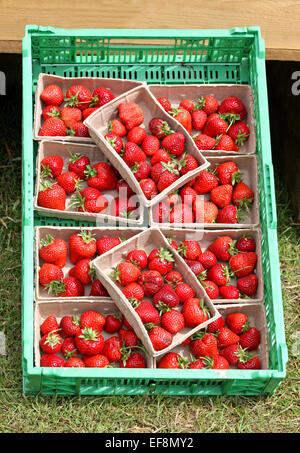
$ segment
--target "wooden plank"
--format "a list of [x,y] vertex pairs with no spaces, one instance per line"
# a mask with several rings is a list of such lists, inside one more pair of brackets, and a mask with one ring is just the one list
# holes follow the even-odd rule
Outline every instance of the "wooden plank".
[[179,0],[172,0],[168,2],[153,0],[151,2],[111,0],[91,0],[86,4],[80,0],[73,0],[71,4],[66,0],[53,0],[49,2],[42,0],[0,0],[0,52],[17,53],[21,51],[21,46],[20,42],[24,34],[24,28],[26,24],[35,24],[60,28],[188,28],[195,29],[216,28],[226,28],[261,25],[262,35],[266,42],[266,55],[267,59],[292,60],[300,60],[300,1],[272,0],[219,0],[203,1],[187,0],[183,3]]

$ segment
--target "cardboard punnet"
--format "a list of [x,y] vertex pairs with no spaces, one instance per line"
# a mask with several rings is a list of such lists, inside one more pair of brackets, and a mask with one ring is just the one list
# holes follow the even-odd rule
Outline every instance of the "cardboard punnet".
[[[40,331],[40,327],[43,322],[48,316],[53,315],[55,316],[59,324],[63,316],[81,316],[85,311],[92,310],[102,314],[104,316],[111,314],[116,314],[120,313],[114,302],[110,299],[103,299],[101,302],[94,299],[85,299],[79,302],[65,301],[62,299],[57,299],[57,301],[53,302],[48,301],[35,303],[34,318],[34,360],[35,366],[40,367],[40,360],[43,353],[39,345],[42,335]],[[153,368],[153,361],[151,357],[146,355],[139,349],[136,351],[143,354],[146,360],[147,366],[149,368]],[[105,340],[113,336],[117,336],[117,333],[113,334],[109,334],[103,329],[101,333]],[[117,367],[118,363],[112,363],[109,365]],[[57,355],[63,358],[61,351]]]
[[[254,194],[254,201],[249,207],[249,212],[244,211],[244,217],[240,222],[235,224],[223,223],[203,223],[199,222],[191,223],[169,223],[165,222],[161,223],[156,222],[153,213],[154,207],[149,208],[149,221],[151,226],[155,226],[161,228],[187,228],[191,229],[195,228],[200,229],[230,229],[253,228],[258,226],[260,222],[259,213],[258,173],[257,158],[255,155],[249,155],[229,156],[220,156],[206,157],[210,164],[209,170],[213,171],[219,164],[229,161],[235,162],[239,168],[243,176],[243,182],[248,185]],[[210,193],[197,196],[200,197],[207,201],[210,201]],[[201,220],[199,213],[197,220]]]
[[[153,357],[158,356],[172,349],[175,345],[179,344],[195,332],[203,328],[215,320],[218,316],[218,311],[195,276],[179,255],[173,253],[174,251],[159,229],[151,228],[134,237],[125,243],[119,245],[112,250],[94,260],[93,261],[97,276],[113,299],[120,310],[134,329],[136,333],[141,340],[149,354]],[[122,292],[121,287],[114,283],[110,276],[112,271],[120,262],[124,260],[129,252],[134,249],[146,250],[147,256],[154,249],[162,247],[167,249],[173,254],[174,260],[174,269],[181,273],[183,277],[183,281],[190,285],[195,291],[195,297],[203,300],[210,313],[210,319],[194,328],[185,327],[184,329],[173,336],[173,341],[171,345],[163,350],[159,351],[155,351],[149,337],[148,333],[139,317],[130,303]],[[143,299],[147,300],[147,296]]]
[[[71,199],[72,195],[67,195],[66,202],[66,209],[63,211],[55,209],[50,209],[42,207],[38,205],[38,198],[41,169],[41,162],[43,158],[54,154],[61,156],[64,162],[63,172],[68,171],[68,167],[70,155],[69,152],[73,154],[81,154],[90,158],[91,166],[97,163],[102,162],[111,163],[95,144],[74,143],[57,141],[40,141],[36,162],[36,178],[34,204],[34,209],[41,215],[49,217],[54,217],[77,220],[98,222],[108,225],[139,226],[143,224],[144,220],[144,211],[143,207],[139,205],[138,198],[137,203],[136,217],[128,218],[114,216],[109,214],[110,206],[111,201],[119,195],[117,190],[100,191],[109,201],[109,205],[104,211],[97,214],[90,212],[78,212],[75,207],[71,207]],[[84,181],[81,183],[82,189],[88,187],[87,183]]]
[[117,98],[123,94],[137,87],[145,85],[145,82],[132,81],[132,80],[89,77],[64,77],[42,73],[40,73],[38,79],[35,97],[34,122],[33,136],[35,140],[47,139],[52,141],[55,140],[78,142],[93,143],[92,139],[88,137],[60,136],[40,136],[39,133],[44,121],[42,115],[45,106],[40,97],[44,89],[47,85],[54,84],[58,85],[62,90],[65,96],[68,89],[74,85],[81,84],[85,86],[90,90],[92,94],[95,89],[100,87],[109,89]]
[[[246,314],[248,316],[250,327],[256,327],[260,331],[261,337],[260,344],[257,350],[251,351],[253,355],[257,355],[261,362],[261,369],[265,370],[269,368],[269,352],[268,331],[264,305],[258,304],[249,305],[245,304],[231,304],[227,305],[219,305],[218,308],[220,314],[224,319],[229,314],[238,312]],[[171,351],[181,355],[191,360],[193,359],[189,346],[179,345]],[[157,368],[159,361],[162,357],[154,358],[153,362],[154,368]],[[226,373],[226,370],[219,370],[220,375],[221,374]],[[230,366],[230,369],[236,369],[236,366]],[[218,370],[214,370],[214,371],[218,372]]]
[[[39,271],[41,266],[44,262],[40,257],[39,251],[41,247],[40,243],[42,239],[46,238],[47,235],[51,235],[54,238],[60,238],[64,240],[68,243],[69,239],[73,234],[80,233],[81,229],[80,227],[62,227],[40,226],[35,228],[35,299],[39,301],[55,301],[60,299],[54,295],[46,293],[48,292],[39,284]],[[145,230],[138,228],[123,228],[87,227],[82,228],[93,233],[96,239],[106,236],[111,237],[118,237],[127,240]],[[89,294],[91,289],[91,285],[85,285],[85,296],[68,298],[68,297],[62,299],[67,301],[70,300],[79,301],[90,298]],[[68,255],[66,265],[63,269],[64,275],[66,277],[70,269],[74,266],[69,259],[69,252]],[[93,297],[94,300],[103,300],[103,297]]]
[[[224,299],[220,297],[213,299],[213,304],[229,304],[236,303],[251,304],[264,302],[264,280],[262,264],[261,232],[259,229],[221,230],[200,230],[178,229],[171,230],[161,228],[162,233],[168,238],[174,239],[177,244],[185,240],[196,240],[200,244],[202,252],[206,250],[210,244],[214,242],[219,236],[230,236],[233,240],[237,240],[245,236],[250,237],[254,239],[256,244],[257,262],[253,273],[258,277],[258,286],[256,294],[253,298],[241,298],[233,300]],[[229,284],[236,285],[237,278],[232,277]],[[228,262],[223,262],[219,261],[217,262],[228,266]]]
[[[163,96],[167,98],[171,103],[175,107],[179,106],[180,102],[185,99],[189,99],[196,101],[203,96],[210,95],[214,96],[218,100],[219,104],[227,97],[236,96],[240,98],[244,104],[247,111],[247,115],[243,121],[246,123],[250,131],[248,140],[240,147],[238,153],[241,154],[252,154],[256,152],[256,137],[255,128],[254,105],[254,97],[252,88],[250,85],[218,84],[217,85],[211,84],[201,84],[191,85],[187,84],[185,85],[149,85],[148,87],[152,94],[157,98]],[[236,154],[236,152],[230,152],[219,150],[203,150],[202,152],[205,156],[212,155]],[[198,135],[202,132],[193,128],[192,132],[192,136]]]
[[[198,149],[193,140],[184,127],[165,112],[161,106],[151,94],[147,87],[143,86],[135,89],[102,107],[87,118],[84,123],[89,129],[91,137],[116,168],[134,191],[141,196],[141,202],[148,207],[163,199],[168,194],[172,192],[182,185],[193,179],[196,176],[205,168],[210,165]],[[194,156],[199,163],[199,167],[182,176],[167,188],[150,200],[146,198],[141,188],[139,183],[127,165],[121,157],[108,143],[104,137],[108,132],[108,126],[109,120],[118,117],[118,107],[120,103],[133,102],[138,104],[143,111],[144,117],[144,125],[147,131],[150,120],[157,117],[167,121],[173,131],[183,133],[185,137],[185,152]]]

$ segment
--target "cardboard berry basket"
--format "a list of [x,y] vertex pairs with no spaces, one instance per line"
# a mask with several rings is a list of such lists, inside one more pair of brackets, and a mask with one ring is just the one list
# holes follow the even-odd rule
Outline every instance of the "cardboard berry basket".
[[[258,285],[256,293],[252,298],[241,298],[233,300],[224,299],[220,297],[212,300],[214,304],[241,304],[239,303],[248,304],[264,303],[264,278],[262,264],[262,254],[261,231],[258,229],[220,230],[199,230],[177,229],[171,230],[162,228],[161,231],[167,239],[173,239],[178,244],[185,240],[196,240],[200,245],[203,253],[208,247],[211,244],[220,236],[229,236],[235,241],[236,241],[244,236],[250,237],[254,239],[256,244],[257,262],[253,273],[258,277]],[[229,284],[236,285],[237,279],[236,277],[231,277]],[[228,266],[228,262],[218,260],[218,263],[223,264]]]
[[[248,185],[254,194],[254,198],[253,202],[249,207],[249,212],[243,210],[244,215],[242,219],[239,223],[229,224],[231,223],[202,223],[198,222],[192,223],[172,223],[164,222],[160,223],[156,222],[153,213],[154,205],[149,210],[149,221],[151,226],[156,226],[160,228],[174,228],[221,229],[253,228],[258,226],[260,222],[259,211],[259,195],[258,172],[257,159],[255,155],[241,155],[229,156],[221,156],[207,157],[207,159],[210,164],[209,171],[213,171],[219,164],[229,161],[235,162],[239,168],[243,176],[243,182]],[[205,200],[210,201],[210,193],[199,196]]]
[[95,77],[62,77],[50,74],[40,73],[37,82],[35,98],[34,121],[33,135],[35,140],[47,139],[48,140],[56,140],[78,142],[92,143],[92,139],[88,137],[60,136],[40,136],[39,133],[44,121],[42,115],[43,111],[46,106],[40,98],[41,94],[46,86],[52,84],[56,84],[62,89],[64,96],[69,88],[74,85],[81,84],[85,86],[90,90],[92,94],[95,89],[99,87],[109,89],[117,98],[126,92],[130,91],[136,87],[144,85],[144,82],[121,79],[115,79]]
[[[178,107],[181,101],[185,99],[196,101],[203,96],[212,95],[220,102],[227,97],[236,96],[241,99],[247,111],[247,115],[243,121],[246,123],[250,131],[248,140],[240,147],[238,154],[252,154],[256,152],[256,139],[255,128],[254,105],[254,98],[253,91],[250,85],[222,84],[215,84],[167,85],[149,85],[149,89],[155,98],[162,97],[166,97],[171,103],[173,107]],[[234,151],[230,152],[219,150],[203,150],[202,153],[207,156],[211,155],[236,154]],[[193,128],[191,135],[194,136],[202,132]]]
[[[94,299],[84,299],[79,302],[65,301],[61,299],[57,299],[55,302],[45,301],[40,301],[35,303],[34,323],[34,358],[36,367],[40,367],[40,360],[43,353],[39,345],[42,335],[40,331],[40,326],[48,316],[53,315],[55,316],[59,324],[61,320],[64,316],[79,316],[86,311],[93,310],[105,316],[112,314],[121,314],[112,299],[105,298],[100,302]],[[147,364],[147,368],[153,368],[153,360],[140,349],[136,350],[144,356]],[[113,336],[117,336],[117,333],[111,334],[107,333],[104,329],[101,333],[105,340]],[[118,363],[111,363],[109,366],[118,367]],[[63,355],[60,351],[57,355],[63,358]]]
[[[227,315],[238,312],[241,313],[246,314],[248,317],[250,327],[255,327],[260,331],[261,337],[259,346],[257,350],[251,352],[259,357],[261,364],[261,369],[265,370],[269,369],[269,348],[267,324],[264,306],[260,304],[247,305],[245,304],[232,304],[234,303],[226,305],[218,305],[218,309],[221,316],[225,319]],[[193,356],[188,345],[179,345],[171,351],[179,354],[191,361]],[[162,357],[154,358],[153,363],[154,368],[157,368],[159,361]],[[227,370],[214,370],[221,376],[226,376]],[[231,370],[242,371],[233,366],[229,365]],[[245,372],[249,372],[251,370],[244,370]]]
[[[97,258],[93,262],[97,276],[117,305],[135,331],[138,336],[141,340],[149,354],[153,357],[158,356],[172,349],[175,345],[179,344],[191,335],[215,320],[218,316],[218,312],[194,274],[191,271],[178,254],[174,254],[172,248],[159,229],[151,228],[141,233],[140,233],[125,243],[119,245],[112,250]],[[195,297],[203,300],[210,314],[210,319],[199,325],[193,328],[184,327],[181,331],[174,335],[172,344],[163,350],[155,351],[149,337],[148,333],[141,320],[130,303],[122,292],[121,288],[111,279],[110,275],[113,270],[127,255],[133,249],[145,250],[148,256],[153,249],[167,248],[172,253],[174,260],[174,269],[181,273],[183,277],[183,281],[190,285],[196,293]],[[147,300],[147,296],[143,299]]]
[[[89,129],[91,137],[115,167],[117,167],[120,173],[134,191],[140,195],[143,205],[149,207],[161,200],[169,193],[191,180],[200,173],[204,169],[210,165],[198,149],[191,137],[183,127],[166,113],[161,106],[151,94],[147,87],[143,86],[137,88],[102,107],[87,118],[84,123]],[[185,152],[194,156],[198,162],[199,167],[182,176],[172,184],[150,200],[146,198],[141,188],[139,183],[130,169],[121,157],[108,143],[104,137],[108,132],[108,124],[110,120],[118,117],[118,105],[125,102],[136,102],[141,108],[144,115],[144,120],[143,124],[148,132],[148,125],[152,118],[158,117],[168,122],[174,132],[181,132],[185,137]]]
[[[80,233],[81,229],[80,227],[63,227],[63,228],[47,226],[35,227],[35,299],[39,301],[55,301],[59,299],[68,301],[70,300],[79,302],[84,299],[89,299],[89,296],[92,284],[85,286],[85,295],[81,297],[72,297],[58,298],[54,293],[50,294],[39,284],[39,270],[44,262],[41,258],[39,252],[41,245],[41,240],[50,235],[54,238],[59,238],[64,240],[68,243],[70,237],[74,234]],[[143,229],[133,228],[114,228],[92,227],[84,227],[83,230],[91,232],[96,239],[106,236],[111,237],[118,237],[125,241],[131,238],[135,235],[143,231]],[[69,252],[68,254],[67,261],[65,266],[63,269],[64,277],[68,276],[69,270],[74,266],[69,259]],[[102,300],[102,297],[91,297],[96,300]]]
[[[38,201],[38,196],[41,176],[41,162],[43,158],[54,154],[59,156],[64,160],[64,164],[62,172],[68,171],[70,153],[75,154],[81,154],[90,158],[91,166],[99,162],[105,162],[110,164],[109,160],[99,149],[96,145],[90,144],[74,143],[57,141],[40,141],[36,162],[36,180],[34,202],[34,208],[39,214],[43,216],[94,222],[113,225],[127,226],[139,226],[143,224],[144,220],[144,210],[137,199],[137,208],[135,216],[126,218],[114,216],[109,214],[111,201],[119,196],[117,190],[100,191],[109,201],[108,207],[104,211],[99,213],[86,212],[78,212],[76,207],[72,206],[72,194],[66,196],[66,209],[63,211],[56,209],[50,209],[39,206]],[[87,183],[84,181],[81,183],[82,189],[88,187]]]

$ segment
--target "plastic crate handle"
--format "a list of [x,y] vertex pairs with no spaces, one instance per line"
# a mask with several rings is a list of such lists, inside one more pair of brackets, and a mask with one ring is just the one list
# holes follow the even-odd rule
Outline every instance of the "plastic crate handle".
[[277,227],[276,201],[275,194],[274,172],[272,163],[266,163],[264,169],[265,167],[265,189],[267,201],[267,209],[268,227],[272,229],[276,229]]

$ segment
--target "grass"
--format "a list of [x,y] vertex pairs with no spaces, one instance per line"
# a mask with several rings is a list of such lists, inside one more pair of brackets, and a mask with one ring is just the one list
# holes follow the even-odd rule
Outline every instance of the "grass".
[[0,122],[1,130],[6,132],[0,136],[0,311],[0,331],[4,331],[7,341],[7,356],[0,356],[0,413],[6,416],[0,418],[0,432],[12,433],[45,432],[114,432],[118,433],[149,432],[224,432],[229,433],[256,432],[299,432],[299,355],[293,355],[296,331],[300,337],[299,310],[300,286],[299,282],[300,268],[299,260],[300,252],[300,240],[299,227],[294,225],[286,191],[278,176],[276,180],[277,184],[279,246],[286,332],[289,355],[289,360],[286,379],[274,395],[269,397],[117,397],[37,397],[24,396],[22,392],[21,347],[21,314],[20,291],[21,261],[20,249],[21,245],[21,154],[20,102],[16,98],[0,104]]

